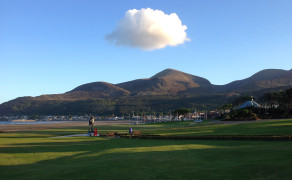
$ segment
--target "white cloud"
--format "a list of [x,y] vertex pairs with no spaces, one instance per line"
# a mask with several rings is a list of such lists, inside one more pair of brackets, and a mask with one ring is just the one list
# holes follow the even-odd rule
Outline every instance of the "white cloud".
[[106,35],[106,39],[116,45],[121,45],[125,46],[136,47],[146,50],[150,50],[159,49],[163,48],[167,46],[175,46],[183,43],[189,40],[185,31],[188,27],[184,25],[183,26],[177,14],[173,13],[169,15],[160,10],[154,10],[149,8],[145,9],[142,8],[141,10],[132,9],[127,11],[124,16],[119,22],[115,30],[111,33]]

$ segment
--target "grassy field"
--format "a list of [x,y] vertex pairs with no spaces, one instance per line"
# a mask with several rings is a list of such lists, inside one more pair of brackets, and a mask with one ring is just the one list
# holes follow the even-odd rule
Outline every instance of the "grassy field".
[[[143,134],[170,135],[169,136],[180,136],[211,135],[292,135],[292,119],[285,119],[281,120],[261,121],[256,121],[249,123],[228,124],[212,123],[212,121],[207,121],[203,123],[194,123],[189,121],[179,122],[168,122],[148,124],[147,125],[133,126],[133,129],[136,130],[143,131]],[[127,125],[120,125],[118,126],[106,126],[98,127],[99,131],[103,133],[104,132],[113,132],[115,131],[123,133],[124,132],[128,132],[129,126]]]
[[[7,133],[0,133],[0,179],[100,179],[292,179],[292,141],[230,141],[176,140],[156,140],[98,137],[71,137],[55,138],[53,137],[74,134],[81,134],[86,132],[87,127],[76,127],[72,128],[51,129],[29,132]],[[292,135],[292,120],[277,120],[242,124],[212,124],[208,122],[199,124],[188,122],[164,123],[133,126],[134,130],[141,130],[146,134],[177,135],[202,135],[206,134],[231,135],[268,135],[272,134],[283,135]],[[118,125],[114,126],[98,126],[99,132],[127,132],[129,125]]]

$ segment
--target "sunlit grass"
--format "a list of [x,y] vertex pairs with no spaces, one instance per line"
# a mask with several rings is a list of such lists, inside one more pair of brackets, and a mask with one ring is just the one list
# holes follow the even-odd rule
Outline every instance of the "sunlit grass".
[[267,124],[263,126],[275,126],[279,127],[284,126],[292,126],[292,122],[288,123],[281,123]]
[[[69,137],[53,138],[60,136],[76,134],[83,134],[87,133],[87,127],[74,127],[26,132],[0,133],[0,165],[1,179],[101,179],[286,179],[292,176],[292,160],[288,157],[292,157],[292,142],[288,141],[279,142],[269,141],[226,141],[162,140],[151,140],[97,137]],[[141,131],[145,134],[174,136],[219,135],[247,135],[252,134],[265,135],[292,134],[291,120],[277,120],[262,122],[254,122],[242,124],[194,124],[190,122],[176,122],[140,125],[134,125],[132,129]],[[97,126],[98,132],[128,132],[129,125],[116,125],[114,126]]]
[[[292,134],[292,119],[286,119],[284,120],[260,121],[252,121],[247,123],[239,124],[228,124],[210,123],[213,122],[209,120],[202,123],[193,123],[192,121],[178,122],[166,122],[156,123],[141,125],[132,125],[133,131],[142,131],[145,135],[149,134],[162,135],[191,135],[189,136],[196,135],[264,135],[268,134],[269,135],[273,134],[282,135],[280,134],[287,135]],[[98,132],[103,133],[109,132],[128,133],[129,125],[121,125],[119,126],[97,126]]]
[[210,130],[204,130],[206,131],[195,132],[197,131],[187,132],[167,132],[155,133],[158,135],[165,135],[170,136],[185,135],[197,135],[202,133],[206,133],[206,134],[208,133],[212,133],[214,131]]
[[[42,175],[46,173],[46,178],[51,179],[71,178],[72,179],[90,179],[94,178],[101,179],[128,179],[130,174],[131,179],[150,179],[154,177],[158,179],[211,179],[215,178],[224,179],[232,179],[245,172],[246,178],[277,178],[290,177],[292,164],[288,157],[292,155],[292,142],[238,141],[182,141],[160,140],[146,140],[91,137],[72,137],[68,138],[24,138],[22,143],[10,143],[14,146],[0,148],[0,168],[2,175],[6,179],[19,179],[19,177],[26,177],[23,179],[42,179]],[[268,167],[273,166],[273,169]]]
[[137,153],[154,152],[158,152],[177,151],[191,150],[200,149],[205,149],[224,148],[222,147],[212,146],[208,145],[192,144],[186,144],[182,145],[170,145],[160,146],[142,147],[124,148],[120,148],[108,149],[104,151],[99,152],[81,156],[79,158],[89,157],[105,155],[106,154],[112,154],[131,153]]
[[292,122],[291,118],[286,120],[260,121],[255,121],[247,123],[239,124],[217,124],[205,125],[193,124],[195,125],[186,124],[183,126],[166,128],[167,126],[155,129],[146,129],[143,131],[147,134],[171,135],[264,135],[268,134],[269,135],[273,134],[278,135],[282,135],[280,134],[287,135],[292,134]]
[[[87,137],[67,138],[68,137],[60,138],[41,138],[37,137],[37,134],[33,134],[36,135],[32,137],[29,133],[28,135],[30,136],[24,137],[23,137],[21,133],[5,133],[6,134],[1,134],[0,139],[0,148],[3,147],[24,147],[43,146],[60,146],[64,145],[61,143],[67,143],[88,142],[104,140],[109,140],[105,138],[95,138],[95,139]],[[17,137],[21,137],[22,138],[17,138]],[[6,135],[7,134],[7,136],[3,136]]]
[[37,163],[42,161],[51,160],[68,156],[76,155],[77,154],[84,153],[87,151],[79,151],[77,152],[50,152],[24,153],[0,153],[0,159],[5,159],[5,161],[0,161],[0,166],[23,165],[32,164]]

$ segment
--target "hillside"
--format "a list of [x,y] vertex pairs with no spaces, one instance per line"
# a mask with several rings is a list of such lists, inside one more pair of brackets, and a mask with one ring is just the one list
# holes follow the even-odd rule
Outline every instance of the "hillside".
[[96,97],[97,95],[100,97],[114,97],[127,96],[131,94],[130,92],[117,86],[116,85],[105,82],[93,82],[95,83],[90,83],[79,86],[72,90],[73,91],[68,92],[69,94],[79,92],[83,92],[94,93]]
[[24,97],[18,98],[0,105],[0,115],[15,114],[82,114],[86,113],[107,114],[126,114],[130,112],[168,112],[171,110],[182,107],[191,108],[215,108],[234,99],[240,95],[248,95],[259,96],[264,93],[276,90],[284,90],[292,87],[292,70],[289,71],[277,69],[269,69],[258,72],[246,79],[234,81],[225,85],[220,86],[211,84],[208,80],[203,78],[172,69],[166,69],[149,78],[135,80],[117,84],[112,84],[105,82],[94,82],[81,85],[68,92],[61,94],[43,95],[35,97]]
[[202,87],[206,88],[211,87],[211,83],[207,80],[203,78],[172,69],[167,69],[161,72],[160,72],[148,79],[141,79],[123,83],[117,84],[117,86],[118,86],[129,91],[134,95],[142,96],[145,95],[177,95],[191,88],[198,88]]
[[266,69],[254,74],[251,77],[241,80],[234,81],[225,85],[221,86],[215,86],[216,89],[221,92],[226,92],[235,91],[239,92],[256,91],[264,89],[268,89],[282,87],[287,87],[292,86],[292,70],[289,71],[277,69]]

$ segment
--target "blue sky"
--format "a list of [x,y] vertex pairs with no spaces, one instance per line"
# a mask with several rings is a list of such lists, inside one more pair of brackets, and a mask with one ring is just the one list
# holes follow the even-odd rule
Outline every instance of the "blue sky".
[[[261,70],[270,68],[290,70],[292,66],[292,0],[286,0],[186,0],[175,1],[163,0],[147,0],[143,1],[129,0],[109,0],[105,1],[83,0],[0,0],[0,76],[1,80],[0,95],[0,103],[22,96],[36,96],[44,94],[55,94],[67,92],[82,84],[98,81],[103,81],[111,83],[118,83],[151,76],[167,68],[171,68],[206,78],[213,84],[225,84],[232,81],[246,78]],[[136,48],[116,46],[105,40],[105,35],[111,33],[127,10],[146,8],[158,9],[167,14],[176,13],[187,28],[186,33],[190,40],[181,45],[150,51],[146,51]]]

